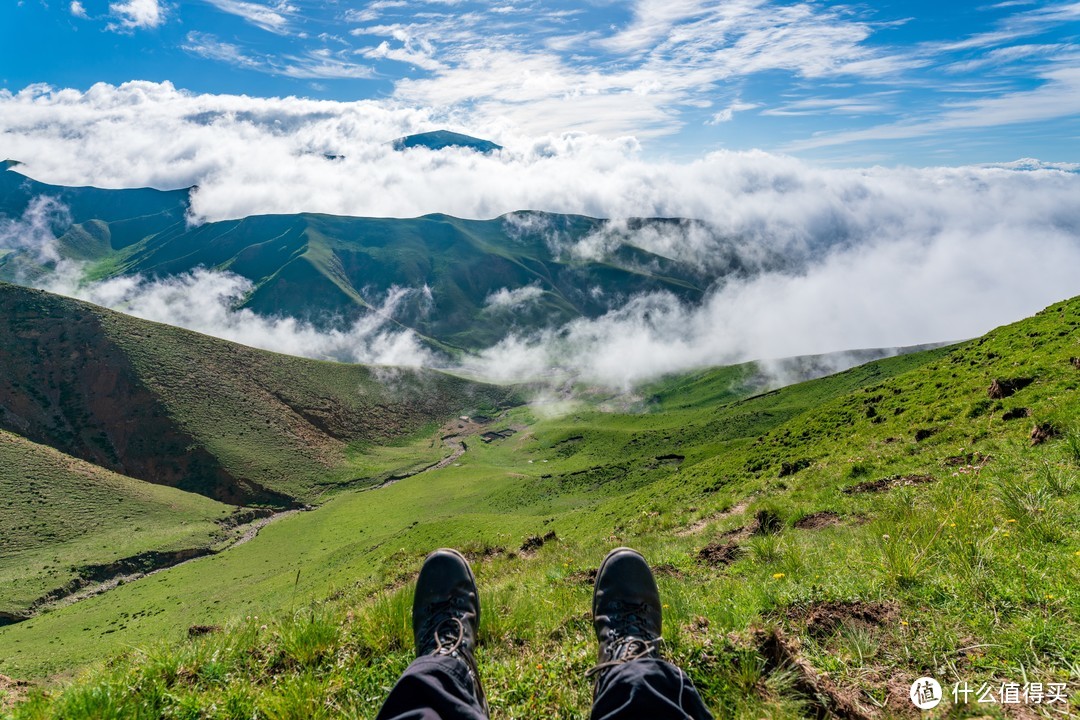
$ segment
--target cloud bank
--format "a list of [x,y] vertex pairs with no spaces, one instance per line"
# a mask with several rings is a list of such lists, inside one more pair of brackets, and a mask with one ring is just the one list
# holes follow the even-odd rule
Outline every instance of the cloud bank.
[[[659,374],[727,362],[868,347],[890,347],[971,337],[1080,292],[1080,175],[1065,166],[1050,167],[1031,161],[996,167],[826,169],[765,152],[716,152],[688,162],[649,161],[631,138],[611,140],[589,135],[523,136],[496,122],[473,128],[435,110],[369,102],[345,103],[188,94],[167,84],[129,83],[122,86],[96,85],[85,93],[37,87],[15,94],[0,90],[0,124],[6,155],[24,161],[27,174],[46,182],[121,187],[194,185],[192,223],[262,213],[316,212],[401,218],[434,212],[481,219],[526,209],[613,218],[610,226],[578,243],[551,234],[550,243],[579,259],[599,259],[627,244],[711,272],[734,265],[742,270],[711,289],[699,307],[685,306],[667,294],[638,296],[600,319],[576,321],[541,335],[509,338],[468,363],[466,368],[492,378],[515,379],[568,372],[590,381],[624,386]],[[231,308],[244,291],[239,279],[204,273],[159,285],[144,282],[83,289],[84,297],[153,318],[282,352],[368,361],[437,364],[410,335],[393,328],[393,297],[376,325],[325,336],[290,319],[265,319]],[[506,149],[486,156],[462,149],[392,151],[390,139],[443,126],[496,140]],[[627,217],[690,218],[694,220],[642,232]],[[509,227],[531,232],[537,217],[524,214],[508,217]],[[489,300],[493,306],[530,299],[508,291]]]
[[307,323],[288,317],[265,317],[238,306],[252,287],[250,281],[237,275],[202,269],[168,278],[150,280],[139,276],[118,278],[83,285],[71,266],[63,266],[53,275],[37,283],[43,289],[84,300],[145,319],[192,330],[249,346],[298,356],[355,363],[417,367],[439,365],[438,359],[422,346],[415,334],[394,325],[392,319],[396,306],[413,291],[400,288],[394,288],[374,311],[347,329],[326,331],[317,329]]

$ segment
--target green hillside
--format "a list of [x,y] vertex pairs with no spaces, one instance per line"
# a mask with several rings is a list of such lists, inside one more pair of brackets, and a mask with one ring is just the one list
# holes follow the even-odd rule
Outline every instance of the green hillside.
[[[0,282],[0,362],[6,370],[0,381],[0,427],[121,474],[202,494],[228,503],[285,506],[314,501],[335,485],[375,483],[395,468],[373,449],[431,435],[439,424],[464,412],[488,411],[511,398],[508,391],[431,371],[382,369],[308,360],[261,351],[171,327],[135,319],[88,304]],[[436,460],[447,451],[436,443],[425,452]]]
[[[736,368],[672,379],[650,387],[652,412],[616,415],[580,405],[562,417],[542,419],[526,408],[512,409],[491,426],[518,432],[487,444],[468,437],[467,452],[450,465],[365,492],[339,493],[318,509],[273,523],[250,543],[0,630],[0,674],[36,679],[121,653],[67,684],[38,691],[12,712],[18,717],[372,717],[388,686],[411,658],[410,582],[427,550],[442,545],[458,546],[474,560],[484,609],[479,662],[489,698],[498,717],[581,717],[588,707],[589,685],[583,675],[596,656],[589,621],[590,574],[608,549],[623,543],[640,548],[656,567],[664,601],[666,654],[685,667],[718,717],[910,717],[910,680],[928,673],[943,683],[1080,682],[1080,358],[1080,298],[968,343],[871,363],[840,374],[748,398],[738,391],[748,371]],[[186,629],[193,625],[222,625],[225,629],[187,640]],[[998,713],[1000,707],[955,708],[956,717]]]
[[95,566],[104,577],[107,565],[152,551],[182,555],[184,551],[203,551],[224,538],[227,522],[234,517],[232,507],[196,495],[122,476],[0,430],[0,552],[0,624],[20,619],[37,602],[53,591],[62,596],[77,589]]
[[[733,251],[724,265],[710,271],[625,245],[595,258],[576,257],[566,249],[604,226],[605,220],[579,216],[525,211],[489,220],[465,220],[437,214],[412,219],[342,217],[313,214],[257,216],[191,226],[184,221],[189,205],[188,191],[112,190],[50,186],[8,170],[0,171],[0,217],[19,219],[37,198],[53,198],[70,216],[52,218],[60,256],[83,263],[87,278],[95,280],[119,275],[168,276],[203,268],[236,273],[253,282],[243,306],[264,314],[293,316],[324,326],[347,324],[381,305],[392,290],[410,290],[394,310],[393,320],[416,331],[433,346],[452,352],[486,348],[512,331],[526,332],[557,327],[578,317],[598,317],[639,293],[666,291],[691,304],[700,301],[706,288],[720,277],[747,271]],[[0,280],[29,285],[41,280],[53,265],[26,248],[9,248],[0,255]],[[686,229],[692,222],[674,219],[642,219],[629,222],[631,230]],[[525,292],[500,305],[489,298],[503,290]]]
[[[130,189],[111,189],[59,186],[38,182],[11,169],[18,164],[0,167],[0,214],[12,218],[20,218],[34,199],[44,197],[53,199],[63,206],[71,223],[71,233],[62,237],[61,248],[66,256],[81,260],[99,259],[147,236],[178,224],[183,227],[188,207],[189,193],[188,189],[163,191],[148,188]],[[13,268],[5,268],[0,258],[0,279],[5,279]],[[67,227],[56,228],[63,232]]]
[[455,132],[444,130],[438,130],[429,132],[419,133],[398,138],[392,141],[392,145],[395,150],[402,151],[411,148],[425,148],[431,150],[441,150],[447,148],[466,148],[481,153],[488,153],[502,149],[502,146],[490,141]]

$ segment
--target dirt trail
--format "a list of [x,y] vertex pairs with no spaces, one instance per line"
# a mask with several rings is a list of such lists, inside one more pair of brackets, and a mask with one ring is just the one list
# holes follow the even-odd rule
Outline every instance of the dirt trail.
[[699,533],[711,524],[719,520],[739,514],[743,513],[750,504],[750,498],[747,498],[732,506],[726,510],[708,515],[677,531],[674,534],[679,537],[685,537]]
[[305,510],[294,509],[276,513],[268,517],[259,519],[251,523],[245,532],[237,539],[229,545],[217,552],[220,552],[237,547],[246,543],[254,539],[262,528],[271,523],[284,518],[304,511]]
[[89,582],[63,594],[53,591],[32,604],[29,613],[18,622],[29,619],[42,612],[66,606],[91,597],[102,594],[119,586],[151,575],[221,553],[244,544],[254,539],[263,527],[282,518],[297,514],[304,510],[293,509],[275,513],[267,517],[259,518],[243,526],[244,532],[223,546],[215,548],[199,548],[192,551],[194,555],[188,559],[177,562],[171,562],[147,571],[139,572],[120,573],[101,581]]
[[[238,528],[244,528],[242,533],[223,546],[212,548],[198,548],[192,550],[193,556],[178,562],[172,561],[150,570],[138,572],[120,572],[103,580],[80,583],[78,578],[70,591],[54,590],[31,605],[30,611],[21,621],[33,617],[41,612],[72,604],[81,600],[108,592],[122,584],[136,580],[238,547],[253,540],[264,527],[271,523],[311,508],[285,510],[265,517],[258,518]],[[443,459],[419,469],[392,476],[377,485],[362,489],[362,491],[384,488],[401,480],[432,470],[444,468],[456,462],[467,450],[466,438],[478,432],[493,421],[478,422],[471,419],[459,418],[448,423],[441,428],[440,440],[451,449],[451,453]]]
[[449,466],[458,460],[468,449],[465,438],[478,432],[494,421],[480,422],[470,419],[466,420],[460,418],[444,425],[441,429],[441,441],[451,449],[451,454],[436,462],[421,468],[414,470],[392,475],[380,483],[360,489],[360,491],[370,491],[384,488],[403,480],[433,470],[441,469]]

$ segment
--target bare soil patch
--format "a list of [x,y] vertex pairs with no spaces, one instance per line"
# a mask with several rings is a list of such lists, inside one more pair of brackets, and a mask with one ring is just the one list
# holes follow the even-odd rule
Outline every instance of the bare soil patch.
[[1034,378],[1028,377],[1017,377],[1019,378],[1001,379],[995,379],[991,384],[987,392],[990,399],[1002,399],[1010,396],[1034,382]]
[[826,601],[809,605],[790,608],[787,613],[788,617],[799,622],[805,623],[807,635],[818,639],[830,637],[842,628],[854,628],[871,629],[895,622],[900,612],[895,604],[882,602],[848,601]]
[[1013,408],[1003,413],[1002,420],[1007,421],[1030,417],[1032,413],[1032,409],[1025,407],[1019,407],[1017,408]]
[[794,523],[794,527],[800,529],[816,530],[841,524],[842,522],[840,515],[832,511],[826,510],[807,515]]
[[4,675],[0,675],[0,710],[4,710],[8,708],[12,707],[24,698],[30,689],[30,683],[26,681],[14,679]]
[[1041,423],[1034,426],[1030,435],[1031,441],[1031,445],[1034,446],[1044,443],[1057,435],[1058,431],[1056,427],[1050,423]]
[[558,540],[555,531],[550,531],[542,536],[538,535],[527,538],[520,547],[520,552],[525,555],[533,553],[548,542]]
[[859,701],[855,691],[840,688],[826,675],[818,671],[809,663],[799,656],[797,641],[788,638],[779,630],[757,632],[755,639],[758,650],[764,659],[767,672],[787,671],[793,673],[795,687],[805,698],[808,704],[808,716],[818,718],[839,718],[843,720],[869,720],[874,715]]
[[745,554],[745,549],[734,539],[725,541],[712,543],[701,549],[697,555],[698,561],[713,567],[722,567],[731,564]]
[[909,475],[894,475],[870,481],[866,481],[842,490],[843,494],[851,494],[883,492],[897,487],[918,485],[932,482],[936,479],[931,475],[911,474]]

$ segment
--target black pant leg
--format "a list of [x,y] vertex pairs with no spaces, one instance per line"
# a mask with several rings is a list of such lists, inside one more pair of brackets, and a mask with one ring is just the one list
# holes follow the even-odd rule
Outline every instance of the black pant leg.
[[654,658],[643,658],[618,665],[605,672],[599,683],[594,700],[591,716],[593,720],[712,720],[712,716],[689,679],[679,668],[665,661]]
[[410,664],[389,694],[378,715],[376,720],[487,720],[487,716],[475,695],[474,684],[467,665],[461,659],[445,655],[428,655],[417,658]]

